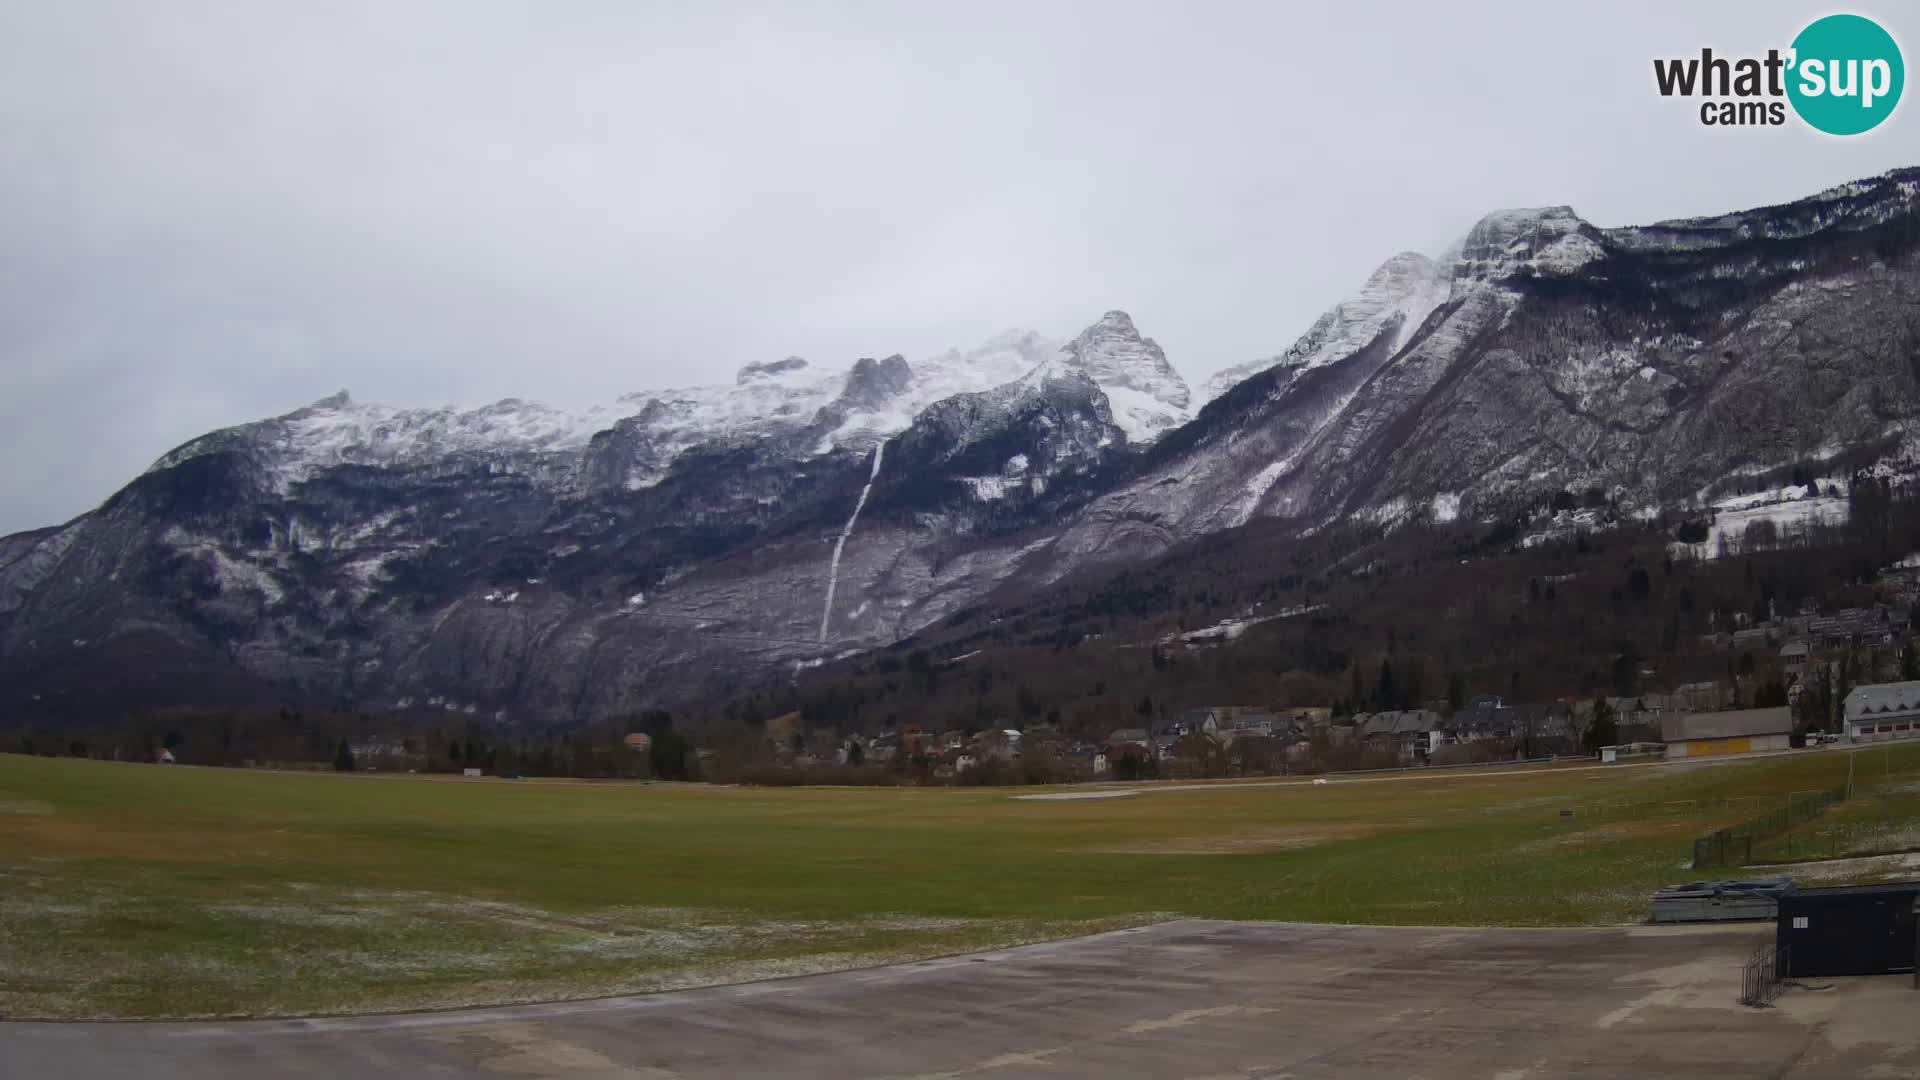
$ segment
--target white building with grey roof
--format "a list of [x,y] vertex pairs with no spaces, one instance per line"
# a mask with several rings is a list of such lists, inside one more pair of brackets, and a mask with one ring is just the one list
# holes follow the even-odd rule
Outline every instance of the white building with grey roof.
[[1907,681],[1855,687],[1843,700],[1843,721],[1845,735],[1857,741],[1877,741],[1920,736],[1920,681]]

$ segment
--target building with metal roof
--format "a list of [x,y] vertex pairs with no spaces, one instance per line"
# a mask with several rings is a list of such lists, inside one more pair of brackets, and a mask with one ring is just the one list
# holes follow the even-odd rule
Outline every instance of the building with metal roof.
[[1661,718],[1661,730],[1669,758],[1695,757],[1789,749],[1793,725],[1790,708],[1783,706],[1768,708],[1669,714]]
[[1855,687],[1844,699],[1842,709],[1845,735],[1857,741],[1877,741],[1920,736],[1920,681],[1908,681]]

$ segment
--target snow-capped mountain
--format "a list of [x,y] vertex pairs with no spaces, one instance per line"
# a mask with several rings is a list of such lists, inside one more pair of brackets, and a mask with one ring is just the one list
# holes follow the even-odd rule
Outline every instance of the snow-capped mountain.
[[1190,392],[1186,383],[1168,362],[1157,342],[1140,335],[1126,312],[1114,310],[1108,313],[1065,346],[1049,365],[1057,370],[1079,372],[1106,392],[1116,422],[1134,443],[1143,445],[1189,419]]
[[[571,700],[592,711],[740,669],[708,662],[717,642],[733,661],[885,639],[968,591],[968,560],[921,563],[932,537],[1017,529],[1024,515],[1069,511],[1116,460],[1170,425],[1188,400],[1187,387],[1124,313],[1112,312],[1066,349],[1032,332],[1006,332],[979,346],[910,362],[897,355],[825,371],[798,357],[746,365],[728,385],[636,393],[575,413],[514,399],[475,409],[392,409],[337,394],[285,415],[211,433],[170,452],[99,509],[61,528],[7,538],[0,548],[0,658],[33,668],[76,647],[152,634],[187,652],[212,646],[247,679],[396,704],[436,700],[495,711],[512,702]],[[880,564],[867,538],[891,536],[908,554]],[[624,657],[583,696],[584,665]],[[892,469],[882,460],[888,439],[900,440]],[[1107,388],[1131,410],[1116,415]]]
[[1359,292],[1328,310],[1283,354],[1225,369],[1209,379],[1202,394],[1209,401],[1250,377],[1272,369],[1282,369],[1287,380],[1363,349],[1390,326],[1395,332],[1389,347],[1397,349],[1416,333],[1430,314],[1448,299],[1452,284],[1451,255],[1438,262],[1415,252],[1397,254],[1374,272]]
[[1491,213],[1438,261],[1396,255],[1353,298],[1332,308],[1283,357],[1219,394],[1192,423],[1156,443],[1135,478],[1093,502],[1061,535],[1066,552],[1157,552],[1175,541],[1261,517],[1292,519],[1308,530],[1351,515],[1392,523],[1414,516],[1493,518],[1555,489],[1599,487],[1631,507],[1653,509],[1739,474],[1835,458],[1843,448],[1873,447],[1920,459],[1920,324],[1911,299],[1920,280],[1915,257],[1920,170],[1903,170],[1785,206],[1638,228],[1600,230],[1561,207]]
[[[1017,382],[1051,363],[1082,370],[1135,411],[1122,413],[1136,442],[1148,441],[1183,417],[1188,389],[1150,340],[1142,343],[1125,312],[1111,312],[1066,349],[1030,331],[1008,331],[969,351],[954,350],[910,364],[901,356],[859,360],[849,369],[820,370],[801,357],[747,364],[731,384],[636,392],[585,410],[569,411],[514,398],[467,410],[453,408],[401,409],[355,401],[344,391],[286,415],[208,434],[165,454],[149,471],[163,471],[200,456],[240,447],[268,470],[277,489],[342,465],[415,469],[484,461],[498,467],[523,469],[553,483],[608,481],[591,451],[597,438],[637,450],[623,461],[617,485],[633,491],[660,483],[679,456],[699,446],[798,439],[791,452],[799,456],[865,449],[906,429],[920,412],[937,401]],[[1099,330],[1105,351],[1082,344]],[[1125,355],[1129,337],[1139,356]],[[583,468],[598,478],[575,475]]]
[[1600,488],[1632,510],[1697,500],[1731,480],[1838,458],[1920,461],[1920,170],[1900,170],[1782,206],[1632,228],[1598,229],[1564,207],[1490,213],[1437,257],[1397,254],[1281,352],[1211,382],[1200,407],[1153,341],[1114,311],[1062,346],[1026,332],[916,361],[893,355],[826,370],[796,358],[747,365],[730,385],[639,393],[574,413],[512,400],[473,410],[394,410],[335,396],[283,416],[213,433],[168,454],[96,510],[62,526],[0,539],[0,706],[76,714],[137,703],[314,700],[371,710],[426,709],[557,723],[716,693],[838,653],[891,643],[984,598],[1152,556],[1183,540],[1263,518],[1305,534],[1338,520],[1497,519],[1561,490]]

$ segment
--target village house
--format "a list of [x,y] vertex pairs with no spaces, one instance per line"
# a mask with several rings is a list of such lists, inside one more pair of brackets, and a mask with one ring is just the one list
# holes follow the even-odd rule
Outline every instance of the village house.
[[1806,678],[1810,657],[1810,648],[1807,640],[1790,640],[1779,648],[1779,655],[1785,675],[1791,679],[1800,680]]
[[805,726],[802,714],[796,710],[767,719],[763,725],[763,733],[766,746],[777,756],[783,757],[804,750]]
[[1670,696],[1673,710],[1681,712],[1702,712],[1718,710],[1726,703],[1726,689],[1723,683],[1716,681],[1701,681],[1679,685]]
[[1574,722],[1573,710],[1568,702],[1551,702],[1511,706],[1511,738],[1515,740],[1518,754],[1526,759],[1574,752],[1576,741],[1572,737]]
[[405,740],[389,736],[371,736],[349,740],[349,750],[355,760],[362,763],[387,759],[406,759],[416,756],[408,747]]
[[1844,609],[1832,615],[1812,620],[1809,626],[1809,636],[1824,649],[1840,649],[1860,645],[1882,647],[1890,645],[1907,620],[1904,616],[1896,621],[1893,609],[1883,605],[1873,607]]
[[1883,592],[1895,600],[1897,609],[1909,609],[1920,604],[1920,558],[1910,555],[1883,571],[1877,579],[1877,583]]
[[1496,738],[1510,738],[1513,733],[1514,710],[1497,695],[1481,695],[1470,704],[1456,712],[1447,724],[1454,742],[1470,742]]
[[1219,734],[1228,732],[1255,733],[1263,735],[1271,735],[1282,729],[1284,724],[1279,714],[1269,708],[1258,706],[1217,706],[1207,710],[1215,725],[1209,734]]
[[1238,711],[1232,716],[1230,725],[1223,729],[1223,733],[1237,737],[1256,736],[1272,736],[1287,731],[1287,723],[1278,713],[1263,709],[1247,709]]
[[1168,762],[1173,776],[1185,778],[1201,778],[1225,775],[1227,759],[1220,739],[1202,732],[1192,732],[1179,736],[1168,748],[1162,759]]
[[1021,754],[1022,733],[1016,729],[989,729],[977,734],[971,742],[970,751],[977,760],[990,760],[1007,762]]
[[1432,746],[1432,733],[1441,729],[1442,721],[1438,713],[1425,709],[1416,709],[1355,715],[1357,734],[1375,747],[1394,750],[1403,762],[1423,761]]
[[1376,724],[1376,713],[1362,712],[1353,714],[1350,720],[1354,737],[1369,741],[1377,741],[1390,734],[1393,726],[1390,718],[1382,724]]

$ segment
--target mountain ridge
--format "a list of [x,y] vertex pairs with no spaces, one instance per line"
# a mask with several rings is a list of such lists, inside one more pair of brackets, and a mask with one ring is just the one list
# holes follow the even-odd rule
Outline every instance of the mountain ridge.
[[1562,206],[1488,213],[1439,257],[1398,253],[1284,349],[1197,396],[1125,312],[1108,312],[1064,346],[1023,330],[917,361],[896,355],[824,371],[796,358],[745,365],[727,386],[636,393],[576,414],[511,398],[475,409],[395,410],[334,395],[283,415],[210,433],[172,450],[95,510],[61,526],[0,538],[0,669],[14,708],[53,708],[48,699],[94,692],[74,679],[109,642],[164,642],[167,657],[204,657],[253,687],[384,710],[435,707],[501,719],[575,722],[653,704],[718,695],[821,659],[892,643],[991,596],[1136,564],[1187,540],[1265,520],[1305,537],[1339,522],[1504,521],[1564,491],[1598,489],[1630,516],[1702,506],[1702,493],[1770,469],[1868,452],[1899,473],[1920,456],[1920,170],[1906,168],[1770,208],[1602,230]]

